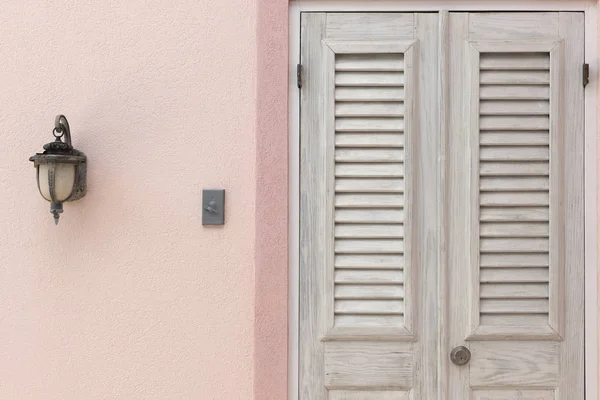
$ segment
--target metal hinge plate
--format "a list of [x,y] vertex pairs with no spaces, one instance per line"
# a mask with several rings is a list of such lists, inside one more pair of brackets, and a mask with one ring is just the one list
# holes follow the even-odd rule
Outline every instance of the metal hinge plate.
[[297,84],[298,88],[302,88],[303,82],[303,68],[301,64],[297,64]]
[[584,65],[583,63],[583,84],[584,88],[589,82],[590,78],[590,69],[589,64],[585,63]]

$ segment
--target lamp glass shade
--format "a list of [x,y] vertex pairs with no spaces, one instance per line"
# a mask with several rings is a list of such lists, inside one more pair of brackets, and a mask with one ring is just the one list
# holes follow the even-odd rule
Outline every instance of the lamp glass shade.
[[[76,165],[67,163],[48,163],[38,165],[38,181],[40,192],[45,199],[49,201],[64,202],[72,193],[75,181],[75,177]],[[54,172],[54,186],[55,198],[53,201],[50,190],[51,173]]]

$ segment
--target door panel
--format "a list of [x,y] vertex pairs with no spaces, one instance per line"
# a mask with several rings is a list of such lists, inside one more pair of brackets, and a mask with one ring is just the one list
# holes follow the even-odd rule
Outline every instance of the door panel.
[[[437,78],[437,16],[433,14],[336,14],[317,13],[302,15],[302,61],[306,75],[301,93],[301,286],[300,335],[301,345],[300,398],[313,400],[370,399],[377,400],[434,398],[436,393],[437,311],[435,294],[424,303],[422,292],[436,293],[436,213],[425,215],[426,207],[436,207],[437,167],[435,158],[425,157],[436,151],[437,141],[436,85],[423,86],[423,81]],[[424,199],[427,192],[433,194],[429,200],[416,204],[414,198]],[[431,135],[422,137],[420,127],[426,128]]]
[[446,351],[459,344],[469,347],[472,357],[468,367],[448,366],[449,399],[583,399],[583,92],[580,71],[583,60],[583,15],[576,13],[470,13],[450,13],[449,30],[451,99],[450,104],[448,194],[450,212],[447,226],[449,279],[448,316]]

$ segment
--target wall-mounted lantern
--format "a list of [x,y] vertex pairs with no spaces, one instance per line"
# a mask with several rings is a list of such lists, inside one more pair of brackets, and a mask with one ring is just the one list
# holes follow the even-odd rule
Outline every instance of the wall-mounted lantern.
[[54,216],[55,224],[58,224],[60,215],[63,211],[63,202],[78,200],[86,194],[86,179],[87,159],[85,155],[72,147],[70,129],[67,119],[62,115],[58,115],[55,120],[55,126],[53,132],[56,141],[45,144],[43,153],[38,153],[30,158],[37,170],[37,179],[38,187],[42,197],[51,203],[50,211]]

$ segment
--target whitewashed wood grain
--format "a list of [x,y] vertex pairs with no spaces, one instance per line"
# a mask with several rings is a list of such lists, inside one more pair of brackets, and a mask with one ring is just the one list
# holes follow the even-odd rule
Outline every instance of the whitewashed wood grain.
[[480,68],[482,71],[487,70],[550,70],[550,61],[548,55],[543,53],[516,54],[513,52],[511,53],[486,53],[481,56],[480,61]]
[[[487,131],[480,133],[480,144],[483,145],[510,146],[528,146],[549,145],[549,135],[547,132],[517,131]],[[512,163],[510,165],[514,167]]]
[[548,325],[548,313],[536,314],[489,314],[481,313],[481,319],[482,325],[478,328],[465,339],[468,341],[518,341],[531,343],[540,341],[549,342],[562,342],[563,338]]
[[326,13],[310,13],[302,16],[301,43],[301,61],[305,68],[305,82],[301,90],[300,101],[301,106],[300,118],[301,122],[300,135],[300,190],[302,194],[300,202],[300,251],[299,272],[300,276],[299,299],[300,308],[299,313],[299,398],[303,400],[327,400],[327,392],[324,379],[323,350],[320,338],[327,332],[324,323],[326,310],[322,307],[323,277],[322,270],[313,267],[317,265],[323,268],[326,258],[322,235],[325,230],[325,213],[317,211],[327,208],[327,203],[324,195],[326,181],[324,175],[326,157],[324,151],[326,144],[324,132],[323,97],[324,78],[322,50],[322,40],[325,33]]
[[473,391],[473,400],[556,400],[554,390],[496,390],[482,389]]
[[541,115],[517,116],[505,116],[485,115],[480,117],[480,130],[516,130],[520,131],[525,130],[540,130],[544,131],[549,129],[549,117]]
[[480,76],[480,84],[501,85],[548,85],[550,81],[550,76],[549,71],[539,70],[533,70],[529,71],[516,69],[517,70],[494,71],[496,70],[481,71]]
[[486,237],[480,240],[480,252],[497,253],[521,253],[544,252],[549,252],[549,238],[516,238],[512,237],[508,238],[492,238]]
[[[320,33],[320,49],[315,45],[312,52],[302,48],[320,62],[304,66],[314,74],[307,74],[307,91],[311,93],[308,119],[313,118],[303,137],[312,136],[307,145],[314,151],[306,154],[301,167],[309,188],[302,195],[312,197],[305,208],[301,220],[309,229],[312,245],[317,244],[315,262],[304,264],[310,271],[304,284],[307,294],[317,301],[308,304],[309,320],[319,319],[319,330],[312,329],[311,345],[318,349],[312,355],[327,371],[322,377],[314,380],[316,387],[305,394],[305,399],[323,400],[328,378],[347,374],[347,365],[337,366],[329,374],[327,360],[323,360],[323,340],[342,340],[344,345],[352,343],[343,339],[358,339],[357,347],[364,350],[382,338],[382,328],[389,329],[385,337],[402,336],[407,340],[414,340],[403,327],[407,310],[404,298],[407,294],[405,264],[407,259],[403,237],[409,226],[405,211],[405,190],[410,191],[409,181],[405,175],[405,149],[409,144],[404,133],[411,125],[406,115],[414,111],[408,88],[393,85],[411,86],[411,72],[415,66],[410,57],[400,54],[411,46],[411,41],[399,41],[397,35],[391,39],[381,32],[376,39],[369,35],[391,20],[411,24],[407,31],[414,40],[414,19],[384,14],[372,19],[372,15],[326,15],[326,34]],[[395,375],[382,369],[383,377],[369,376],[368,367],[354,371],[360,378],[353,377],[352,382],[359,382],[362,388],[382,386],[377,381],[394,379]],[[376,23],[377,27],[365,35],[363,27],[356,22]],[[346,329],[360,329],[359,338]],[[413,369],[410,365],[407,370],[413,382]],[[406,351],[412,358],[412,345]],[[315,64],[320,78],[315,79]],[[307,182],[311,179],[318,181],[313,185]],[[313,157],[320,158],[315,164]]]
[[346,147],[361,147],[368,148],[372,147],[376,148],[380,147],[391,148],[399,147],[400,148],[404,147],[404,135],[402,132],[382,133],[371,133],[358,132],[354,133],[336,133],[335,142],[337,148]]
[[399,224],[404,222],[404,211],[400,209],[339,209],[335,211],[335,222],[344,223],[378,223]]
[[343,117],[393,117],[402,116],[404,113],[404,103],[400,102],[338,102],[336,105],[336,116]]
[[549,237],[549,223],[545,222],[527,222],[529,223],[519,222],[498,223],[492,222],[482,222],[480,225],[480,237],[487,237],[496,238],[505,237],[509,238],[524,237]]
[[414,76],[413,99],[414,117],[410,122],[411,146],[407,161],[411,161],[410,174],[412,194],[411,203],[407,209],[411,214],[412,235],[407,238],[410,257],[406,279],[411,285],[407,287],[406,320],[405,325],[413,335],[415,341],[415,382],[411,396],[412,399],[438,398],[438,377],[439,333],[438,329],[439,279],[439,238],[438,209],[440,128],[439,119],[439,16],[432,13],[415,14],[417,41],[413,47],[413,68]]
[[404,253],[404,240],[400,239],[337,239],[335,242],[335,253],[356,254],[393,254]]
[[[447,399],[466,398],[472,388],[481,393],[496,395],[495,385],[506,393],[544,395],[553,391],[532,388],[559,386],[558,367],[550,384],[548,370],[531,370],[527,361],[517,361],[519,371],[505,372],[496,358],[485,356],[478,365],[474,354],[494,344],[504,351],[523,340],[541,364],[547,361],[537,356],[545,344],[557,345],[551,364],[560,367],[560,397],[573,381],[579,391],[582,361],[582,274],[577,268],[582,265],[582,167],[583,141],[582,106],[583,91],[576,78],[581,65],[582,49],[574,45],[576,35],[583,39],[581,16],[560,13],[561,27],[542,34],[544,26],[524,26],[520,14],[480,14],[495,21],[486,32],[474,25],[474,14],[446,14],[438,26],[448,35],[437,34],[438,23],[419,29],[419,18],[412,14],[412,38],[419,36],[416,60],[399,65],[395,53],[377,53],[379,65],[365,53],[359,56],[349,53],[332,62],[330,72],[337,69],[347,84],[355,84],[364,73],[403,71],[406,88],[340,87],[330,90],[331,98],[341,103],[330,113],[339,117],[329,138],[341,151],[385,150],[361,159],[342,158],[331,170],[331,183],[321,186],[339,197],[337,211],[322,198],[305,211],[308,215],[330,209],[331,232],[339,233],[343,249],[378,248],[411,233],[409,220],[416,218],[415,259],[402,254],[331,254],[330,264],[315,262],[315,268],[329,268],[336,286],[326,288],[341,314],[327,317],[338,331],[320,337],[326,343],[362,344],[380,340],[408,340],[403,315],[373,315],[351,314],[368,306],[365,301],[401,300],[397,295],[416,264],[421,272],[413,296],[405,290],[403,297],[434,299],[419,305],[414,321],[420,338],[407,352],[412,358],[411,385],[394,391],[424,398],[439,389]],[[464,219],[472,210],[471,173],[478,176],[476,188],[482,208],[474,221],[481,232],[479,292],[468,291],[468,274],[472,229]],[[486,51],[503,51],[507,53],[483,53],[477,64],[482,84],[476,92],[460,89],[469,87],[465,73],[465,43],[476,40],[481,48],[481,40],[490,40]],[[446,355],[453,346],[463,343],[471,347],[474,357],[468,369],[457,369],[444,358],[441,369],[427,367],[432,354]],[[479,142],[482,146],[478,164],[472,164],[466,122],[471,118],[464,106],[478,95],[484,100],[478,103]],[[398,129],[395,112],[404,117],[410,114],[408,69],[417,66],[429,72],[419,71],[419,93],[414,126],[406,117]],[[548,57],[548,43],[557,43],[559,32],[564,41],[564,94],[556,83],[556,59]],[[483,299],[479,327],[471,334],[467,316],[474,309],[463,306],[476,297]],[[553,241],[562,241],[564,273],[551,273],[557,247]],[[564,192],[564,224],[550,211],[559,192]],[[363,383],[359,392],[343,386],[335,387],[339,393],[392,393]],[[351,36],[363,28],[346,24],[344,28],[350,31],[344,52],[360,37]],[[421,135],[411,143],[408,133],[413,132],[446,132],[446,136]],[[569,131],[574,136],[557,145],[552,133]],[[444,149],[438,164],[425,161],[424,155],[430,155],[440,148]],[[404,209],[391,207],[387,201],[401,193]],[[580,332],[558,332],[561,318]],[[436,243],[435,226],[448,226],[446,236]],[[439,317],[435,304],[437,292],[446,298]],[[441,287],[430,283],[438,265],[447,279],[434,279]],[[564,190],[557,191],[556,176],[568,176]],[[375,198],[383,201],[380,211],[364,205]],[[415,165],[405,165],[410,151],[416,151]],[[388,157],[391,151],[407,148],[401,158]],[[320,385],[308,398],[322,400]],[[426,53],[440,55],[440,62],[431,62]],[[413,209],[405,204],[412,195],[417,202]],[[567,287],[563,290],[555,286],[559,276]],[[431,85],[439,76],[447,77],[439,86]],[[439,127],[439,116],[448,121],[447,127]],[[562,117],[561,131],[556,128],[556,116]],[[435,388],[422,384],[425,374]],[[304,170],[318,171],[319,161]],[[322,138],[315,140],[312,149],[323,144]],[[436,41],[424,39],[435,31]],[[423,21],[438,18],[424,14]],[[558,21],[558,13],[547,14]],[[552,303],[562,295],[564,302]],[[310,290],[322,290],[317,283]],[[561,169],[557,159],[565,159]],[[386,288],[377,294],[378,285]],[[315,120],[303,126],[315,126]],[[440,354],[434,348],[442,345]]]
[[438,327],[437,331],[438,339],[433,342],[437,344],[436,350],[440,354],[437,358],[437,370],[431,380],[435,380],[437,384],[430,397],[441,399],[445,399],[449,393],[448,380],[452,378],[449,373],[451,366],[449,358],[442,356],[450,351],[450,333],[447,327],[449,320],[448,310],[444,305],[448,300],[449,290],[448,286],[449,280],[448,235],[450,226],[448,212],[451,201],[440,201],[449,197],[448,186],[448,178],[450,174],[450,165],[448,151],[449,145],[450,119],[450,90],[449,86],[450,72],[449,68],[450,60],[450,13],[446,10],[441,10],[439,14],[438,47],[438,61],[439,69],[437,87],[439,130],[439,146],[438,178],[436,195],[437,209],[437,216],[436,221],[438,242],[437,261],[437,312]]
[[480,214],[480,221],[533,221],[544,222],[548,221],[549,210],[548,207],[525,206],[521,207],[482,207]]
[[549,282],[549,273],[548,268],[486,268],[482,267],[480,274],[480,283],[545,283]]
[[335,67],[336,71],[387,71],[404,71],[404,65],[403,54],[398,53],[392,54],[336,54]]
[[470,162],[468,172],[470,176],[469,211],[466,215],[469,219],[470,229],[470,255],[469,264],[466,268],[469,276],[468,302],[463,305],[468,308],[468,323],[470,331],[474,331],[480,324],[480,303],[479,266],[480,250],[482,246],[479,232],[480,208],[484,204],[483,199],[480,195],[480,186],[479,163],[484,158],[481,153],[486,148],[480,147],[479,136],[484,123],[483,118],[480,114],[480,92],[481,76],[479,67],[481,54],[477,48],[470,43],[468,47],[467,54],[467,59],[464,64],[467,84],[463,91],[468,108],[469,140],[469,148],[466,155]]
[[[359,341],[384,342],[416,342],[416,338],[403,325],[403,315],[336,315],[336,326],[331,330],[327,334],[322,340],[323,342],[334,341],[354,342]],[[408,351],[414,351],[414,346],[413,348]]]
[[[323,341],[350,341],[354,340],[364,342],[378,342],[383,340],[390,341],[412,341],[412,335],[404,327],[404,316],[400,314],[394,315],[335,315],[334,320],[335,327],[324,337]],[[393,329],[393,331],[381,333],[379,332],[387,328]]]
[[403,163],[397,163],[378,165],[379,164],[351,163],[335,164],[335,177],[349,177],[364,178],[368,177],[373,178],[404,177],[405,173],[405,168]]
[[335,100],[338,101],[394,101],[394,102],[403,100],[405,91],[403,87],[369,87],[365,88],[359,87],[337,87],[335,90]]
[[404,263],[404,256],[401,254],[386,255],[386,254],[353,255],[345,254],[339,254],[335,256],[334,263],[336,268],[348,268],[367,269],[371,268],[380,269],[403,269]]
[[394,54],[405,53],[410,46],[412,45],[413,41],[391,40],[365,40],[365,38],[361,38],[358,40],[336,40],[328,39],[323,42],[337,54],[360,54],[364,53],[371,54]]
[[397,300],[380,300],[364,299],[356,300],[336,299],[335,304],[335,311],[336,315],[340,315],[344,314],[349,315],[395,315],[393,314],[403,315],[404,313],[403,301]]
[[[549,326],[549,321],[548,314],[542,313],[543,314],[509,315],[481,314],[480,318],[481,326],[472,336],[479,340],[506,340],[507,338],[511,340],[524,340],[533,339],[537,340],[550,339],[556,339],[556,333]],[[547,327],[547,334],[541,332]],[[531,327],[535,327],[534,331]]]
[[335,82],[336,86],[370,87],[377,87],[381,86],[385,87],[396,86],[404,86],[404,74],[401,72],[374,72],[370,71],[362,72],[349,72],[339,71],[335,73]]
[[558,39],[558,13],[524,13],[469,13],[469,40],[496,40],[503,39],[532,41],[538,39],[546,40],[551,39]]
[[480,115],[546,115],[550,113],[548,100],[526,100],[517,102],[506,100],[482,100],[480,103]]
[[380,343],[326,342],[324,345],[325,383],[328,389],[369,388],[377,387],[394,388],[409,388],[413,386],[414,379],[413,372],[413,352],[403,350],[407,348],[401,343]]
[[404,298],[404,289],[402,285],[369,285],[363,284],[361,285],[336,285],[334,295],[335,293],[335,299],[358,299],[381,300],[391,299],[400,300]]
[[484,284],[481,285],[481,299],[512,299],[516,298],[521,299],[547,299],[549,296],[549,291],[548,284],[542,283],[507,284]]
[[394,40],[406,40],[413,39],[414,35],[414,15],[411,13],[329,13],[327,16],[327,25],[326,36],[328,39],[355,40],[362,40],[360,41],[391,39]]
[[541,253],[526,253],[522,254],[508,253],[495,253],[487,254],[485,253],[481,255],[480,262],[482,267],[488,267],[492,268],[496,267],[507,268],[534,267],[549,267],[549,255],[546,251]]
[[400,284],[404,283],[404,272],[401,270],[377,270],[373,269],[367,270],[341,269],[335,269],[335,283],[352,284]]
[[[375,391],[369,390],[363,391],[339,390],[333,390],[329,392],[329,400],[410,400],[410,392],[406,391]],[[544,398],[540,400],[547,400]]]
[[500,86],[496,85],[482,85],[480,88],[480,99],[511,100],[547,100],[549,97],[549,86],[535,86],[513,85],[504,85]]
[[[335,161],[338,162],[364,163],[373,162],[404,162],[404,149],[398,149],[394,148],[390,149],[350,149],[340,148],[335,150]],[[363,124],[365,120],[356,118],[356,120],[352,120],[352,124]],[[342,119],[344,123],[348,122],[350,120]],[[336,126],[340,120],[341,119],[336,119]],[[376,120],[374,123],[378,123]]]
[[335,227],[335,238],[358,238],[381,239],[386,239],[403,238],[405,235],[404,225],[400,224],[384,224],[386,225],[379,224],[375,225],[365,224],[337,224]]
[[[584,13],[560,13],[559,24],[560,37],[564,40],[564,109],[562,129],[569,134],[563,142],[564,176],[564,251],[565,300],[557,310],[563,317],[564,332],[560,332],[565,341],[560,350],[560,384],[558,390],[561,397],[584,398],[584,266],[584,188],[583,184],[584,168],[584,89],[578,76],[581,71],[581,66],[584,62]],[[556,323],[556,319],[552,318],[552,324]]]
[[404,179],[355,179],[337,178],[335,184],[335,189],[336,193],[344,193],[348,192],[353,193],[404,193],[405,189],[405,183]]
[[529,206],[533,207],[540,206],[549,206],[549,194],[545,192],[535,192],[484,192],[480,193],[480,204],[483,206],[498,207]]
[[340,208],[404,208],[405,198],[404,194],[386,193],[388,194],[375,194],[353,193],[337,193],[335,196],[335,207]]
[[325,210],[330,211],[325,213],[325,228],[321,235],[322,243],[325,253],[325,262],[323,266],[323,283],[324,291],[320,294],[325,317],[324,323],[326,332],[332,329],[334,325],[335,308],[333,290],[335,286],[334,270],[335,244],[334,232],[335,216],[332,211],[335,207],[335,193],[330,189],[334,187],[335,177],[335,125],[336,121],[334,92],[335,84],[335,53],[322,41],[321,48],[323,83],[323,106],[322,110],[324,123],[322,132],[325,146],[323,150],[325,159],[323,172],[325,177],[324,191],[323,196],[326,202]]
[[548,177],[482,177],[480,180],[480,190],[485,191],[543,191],[548,192],[550,185],[550,181]]
[[564,263],[564,248],[565,244],[564,231],[564,178],[563,172],[564,168],[564,138],[562,130],[565,115],[564,92],[565,77],[564,72],[565,64],[563,42],[559,42],[550,52],[551,70],[551,103],[550,126],[550,147],[551,161],[550,182],[551,186],[549,207],[550,233],[550,264],[549,268],[550,276],[550,326],[561,335],[563,334],[565,294]]
[[548,313],[549,304],[548,303],[548,299],[482,299],[480,302],[481,313],[490,314],[543,314]]
[[[412,253],[418,249],[414,244],[416,231],[414,222],[416,210],[414,208],[417,184],[415,176],[417,167],[416,156],[418,116],[417,103],[418,95],[420,90],[419,79],[421,72],[418,61],[420,54],[419,40],[414,40],[404,52],[406,86],[405,97],[405,113],[404,118],[406,135],[405,140],[404,157],[406,193],[403,202],[405,214],[404,226],[406,231],[403,242],[404,268],[404,288],[405,292],[404,307],[404,326],[411,335],[414,333],[415,293],[415,268],[419,268],[412,262],[418,258]],[[419,39],[423,34],[418,34]],[[416,14],[413,18],[417,18]]]
[[559,378],[559,344],[552,342],[539,342],[534,344],[525,342],[502,342],[498,343],[488,342],[471,342],[470,346],[472,357],[470,364],[471,387],[500,387],[504,386],[521,387],[557,387]]
[[470,331],[470,299],[472,283],[469,277],[471,269],[471,256],[472,222],[471,169],[472,157],[470,152],[471,132],[469,128],[471,101],[469,97],[471,83],[469,79],[471,72],[466,63],[469,59],[469,13],[448,13],[448,51],[446,65],[447,71],[445,81],[439,84],[447,88],[448,96],[444,109],[448,120],[446,137],[447,145],[445,151],[446,162],[445,185],[446,190],[440,197],[440,201],[445,202],[445,211],[447,222],[444,233],[446,244],[447,257],[440,285],[445,288],[445,296],[442,302],[442,320],[440,337],[442,342],[442,352],[440,358],[445,365],[446,376],[440,376],[441,382],[440,396],[442,400],[468,399],[469,377],[468,368],[460,368],[448,361],[451,350],[458,345],[470,346],[463,341]]
[[550,156],[548,146],[513,147],[497,146],[489,147],[485,146],[481,148],[480,155],[481,160],[488,161],[548,161]]
[[521,175],[540,176],[544,176],[549,175],[549,163],[545,161],[541,162],[522,162],[517,160],[513,160],[509,163],[504,162],[482,161],[480,164],[480,176],[492,175],[499,176],[506,175],[517,176]]
[[367,119],[363,118],[336,118],[335,125],[336,131],[343,132],[366,132],[370,131],[375,132],[391,132],[404,131],[404,119],[400,117],[398,118],[371,118]]

